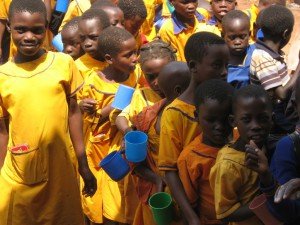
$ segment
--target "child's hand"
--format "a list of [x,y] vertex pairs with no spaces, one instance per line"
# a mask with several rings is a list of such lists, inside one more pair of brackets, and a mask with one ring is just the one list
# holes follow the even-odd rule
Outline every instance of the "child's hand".
[[80,174],[84,181],[84,187],[82,191],[82,193],[85,197],[89,196],[93,196],[97,189],[97,181],[93,174],[92,173],[89,168],[80,169],[79,167],[79,170]]
[[96,108],[97,101],[94,101],[96,100],[89,98],[85,98],[87,99],[83,99],[79,104],[80,109],[85,112],[89,114],[91,114],[95,112]]
[[275,203],[278,203],[285,199],[296,199],[300,198],[300,178],[296,178],[289,181],[283,185],[278,188],[275,195],[274,200]]

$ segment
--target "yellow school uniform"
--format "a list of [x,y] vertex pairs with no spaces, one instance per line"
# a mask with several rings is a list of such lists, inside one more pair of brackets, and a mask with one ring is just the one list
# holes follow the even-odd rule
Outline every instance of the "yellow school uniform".
[[68,9],[66,13],[59,29],[59,33],[60,32],[65,24],[75,17],[80,16],[91,7],[91,3],[90,0],[75,0],[71,1],[68,7]]
[[[7,117],[9,121],[9,132],[8,149],[0,175],[1,196],[0,201],[0,224],[12,224],[16,225],[33,224],[40,224],[83,225],[83,217],[80,200],[80,194],[75,171],[72,162],[72,144],[69,133],[68,114],[68,98],[75,96],[77,91],[84,82],[71,57],[61,53],[47,52],[35,61],[19,64],[9,61],[0,68],[0,117]],[[30,151],[20,152],[12,151],[11,147],[27,143]]]
[[220,22],[217,20],[215,16],[212,16],[207,22],[201,23],[199,23],[196,29],[196,32],[201,32],[205,31],[206,32],[210,32],[215,34],[221,37],[222,30],[222,26]]
[[180,154],[184,147],[188,145],[200,132],[197,120],[194,113],[195,111],[195,106],[189,104],[177,98],[169,105],[165,109],[162,115],[161,122],[160,142],[158,164],[160,170],[165,171],[173,170],[177,171],[177,160]]
[[252,4],[250,8],[242,11],[247,14],[249,16],[250,20],[250,24],[251,38],[251,42],[253,42],[253,44],[256,40],[256,37],[254,35],[254,25],[256,22],[256,20],[260,10],[259,9],[257,5],[253,4]]
[[84,78],[85,78],[90,74],[91,70],[100,71],[102,71],[105,67],[109,66],[108,65],[106,61],[100,61],[95,59],[89,55],[87,54],[85,54],[82,56],[76,60],[75,59],[75,63],[78,69]]
[[159,32],[159,34],[162,40],[167,42],[171,44],[173,48],[177,50],[176,54],[178,62],[179,61],[185,61],[184,50],[185,45],[189,37],[194,33],[195,33],[199,22],[205,19],[199,12],[195,17],[195,23],[193,27],[188,27],[179,20],[178,19],[175,14],[172,14],[171,18],[168,18],[164,23],[161,28]]
[[[259,193],[259,181],[258,174],[245,166],[245,153],[234,149],[228,146],[224,146],[219,152],[216,161],[215,165],[212,167],[209,178],[211,187],[214,192],[215,202],[215,207],[217,219],[223,219],[227,217],[241,207],[250,203]],[[255,216],[248,219],[238,222],[230,222],[229,225],[262,225],[262,222]]]

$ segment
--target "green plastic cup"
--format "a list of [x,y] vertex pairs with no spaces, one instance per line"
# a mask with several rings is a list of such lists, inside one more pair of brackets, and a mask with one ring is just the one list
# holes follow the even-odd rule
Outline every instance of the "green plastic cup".
[[149,205],[151,209],[154,219],[157,225],[167,225],[171,223],[173,221],[174,217],[174,207],[173,203],[172,198],[168,193],[163,192],[159,192],[151,196],[149,200]]

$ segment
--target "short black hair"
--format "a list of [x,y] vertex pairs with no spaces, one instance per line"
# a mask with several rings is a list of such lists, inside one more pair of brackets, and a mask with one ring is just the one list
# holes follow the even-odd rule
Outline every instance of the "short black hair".
[[247,22],[248,27],[249,25],[249,31],[250,29],[250,19],[243,11],[239,10],[233,10],[231,11],[230,11],[223,17],[222,22],[222,26],[223,32],[226,28],[226,27],[231,25],[233,20],[239,19]]
[[141,47],[140,52],[140,58],[139,60],[142,65],[145,61],[153,59],[159,59],[168,57],[170,60],[171,61],[176,61],[176,50],[169,44],[165,42],[160,39],[158,39],[151,42],[145,44]]
[[235,91],[233,98],[233,105],[232,103],[233,108],[233,112],[235,112],[237,103],[239,99],[244,98],[253,98],[257,99],[262,98],[266,100],[267,105],[271,110],[272,108],[272,102],[269,95],[265,89],[260,85],[257,85],[251,84],[247,86],[245,86]]
[[69,30],[74,30],[78,29],[79,26],[80,16],[77,16],[73,18],[69,21],[63,26],[62,30],[71,29]]
[[282,39],[282,36],[285,30],[292,32],[294,24],[294,17],[291,11],[287,8],[283,6],[279,5],[272,5],[265,9],[264,10],[261,16],[261,21],[260,25],[263,32],[265,38],[268,39],[278,42]]
[[121,48],[122,43],[132,38],[134,38],[132,34],[127,31],[127,30],[113,26],[112,26],[103,30],[103,31],[99,36],[99,43],[98,47],[100,52],[103,57],[107,54],[114,56],[115,55],[119,53]]
[[208,53],[206,48],[212,45],[225,45],[225,43],[224,39],[215,34],[214,34],[210,32],[199,32],[192,35],[191,36],[188,40],[184,49],[184,52],[185,58],[188,64],[191,60],[194,60],[200,62],[202,61],[203,57],[207,55]]
[[143,19],[146,19],[147,15],[147,12],[146,7],[143,0],[119,0],[118,6],[119,6],[122,11],[123,11],[125,20],[131,19],[137,16],[138,16]]
[[103,7],[108,7],[106,6],[111,7],[115,7],[117,6],[113,3],[112,2],[111,0],[99,0],[95,1],[91,6],[91,9],[101,9]]
[[197,112],[201,104],[203,104],[208,100],[215,100],[219,103],[223,103],[225,101],[229,101],[231,105],[233,95],[235,90],[231,85],[224,81],[219,79],[212,79],[205,81],[199,85],[196,89],[194,98],[194,102],[196,107]]
[[110,22],[108,17],[106,13],[103,10],[99,9],[90,9],[86,11],[82,14],[82,15],[80,19],[81,21],[88,20],[97,19],[100,23],[101,29],[103,30],[108,27],[110,26]]
[[45,23],[47,20],[47,13],[45,5],[43,1],[41,0],[13,0],[10,5],[9,8],[9,14],[8,19],[11,20],[12,16],[17,13],[25,12],[29,12],[31,14],[38,13],[42,15],[45,19]]

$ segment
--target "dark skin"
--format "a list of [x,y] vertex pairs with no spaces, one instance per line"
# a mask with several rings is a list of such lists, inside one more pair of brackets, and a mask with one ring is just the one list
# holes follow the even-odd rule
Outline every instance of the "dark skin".
[[211,4],[211,7],[213,14],[217,19],[218,23],[221,23],[222,19],[229,11],[234,10],[237,4],[236,0],[212,0],[210,4]]
[[198,5],[198,1],[196,0],[170,0],[170,3],[174,6],[175,10],[176,17],[185,24],[186,24],[189,26],[194,26],[195,22],[195,13]]

